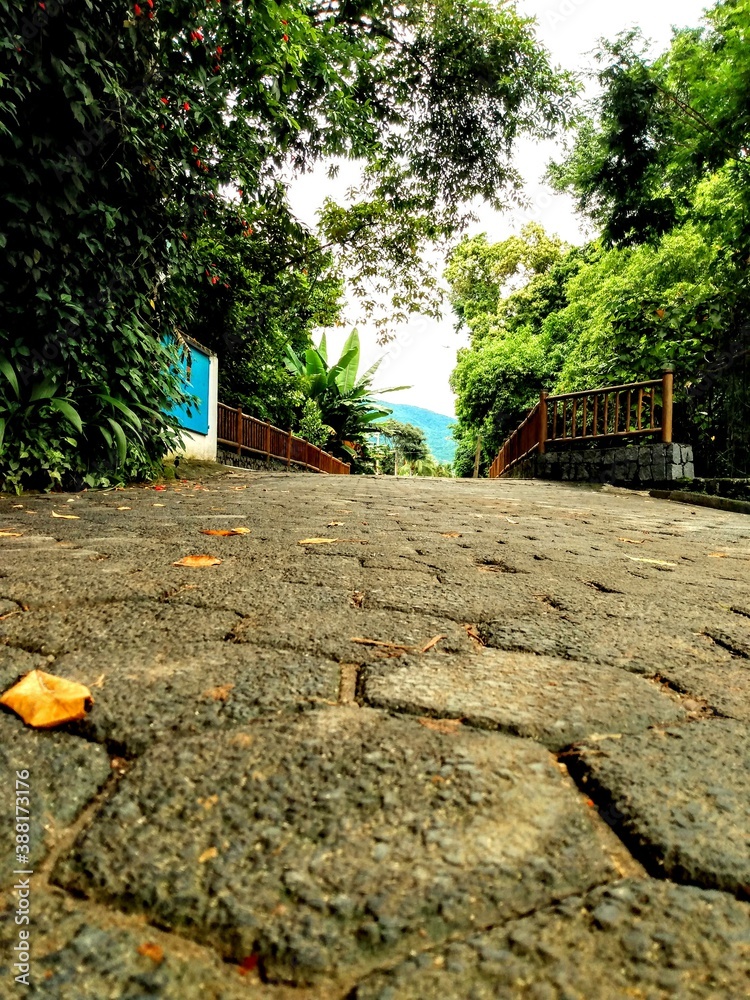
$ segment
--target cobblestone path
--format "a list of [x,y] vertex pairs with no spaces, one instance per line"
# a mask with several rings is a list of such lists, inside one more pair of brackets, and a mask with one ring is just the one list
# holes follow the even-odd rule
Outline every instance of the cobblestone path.
[[[219,1000],[582,1000],[749,997],[750,991],[750,518],[606,488],[599,491],[548,483],[381,479],[231,472],[198,484],[0,500],[0,690],[34,667],[89,685],[96,701],[86,720],[62,731],[32,731],[9,713],[0,713],[0,912],[0,998]],[[31,783],[30,988],[15,982],[19,935],[13,824],[14,771],[26,769]],[[205,553],[221,564],[197,570],[173,565],[186,555]],[[223,538],[200,532],[242,526],[250,532]]]

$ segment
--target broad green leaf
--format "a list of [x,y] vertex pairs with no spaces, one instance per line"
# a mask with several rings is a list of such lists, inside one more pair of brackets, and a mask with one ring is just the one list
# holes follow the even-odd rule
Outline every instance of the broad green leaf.
[[81,418],[76,409],[66,400],[54,396],[50,401],[51,406],[61,412],[66,419],[72,424],[79,433],[83,434],[83,426]]
[[18,380],[15,370],[10,362],[4,356],[0,356],[0,372],[2,372],[12,387],[17,398],[20,398],[20,392]]
[[101,394],[98,398],[110,404],[122,412],[137,429],[141,430],[141,421],[137,414],[128,406],[123,402],[115,397],[109,395]]
[[123,464],[127,455],[127,440],[122,426],[115,420],[108,417],[107,420],[112,428],[117,446],[118,456],[118,462],[121,466]]
[[59,384],[49,376],[33,386],[29,399],[35,401],[49,399],[55,395]]

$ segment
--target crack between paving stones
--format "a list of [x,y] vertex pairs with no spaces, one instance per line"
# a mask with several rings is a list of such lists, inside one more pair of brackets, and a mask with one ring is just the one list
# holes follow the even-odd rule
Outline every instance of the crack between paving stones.
[[469,930],[448,935],[441,941],[422,948],[412,948],[409,956],[403,956],[375,967],[363,977],[343,996],[342,1000],[358,1000],[358,990],[365,980],[377,974],[387,973],[397,968],[409,957],[416,955],[428,955],[442,952],[449,946],[457,942],[464,942],[479,935],[485,935],[530,917],[547,912],[554,912],[555,908],[569,899],[588,895],[605,886],[615,884],[618,879],[607,879],[593,883],[582,888],[554,898],[546,905],[537,906],[497,921],[484,924],[477,924]]
[[712,641],[716,645],[727,650],[734,656],[741,659],[750,659],[750,652],[746,646],[736,644],[734,640],[729,636],[717,631],[706,629],[701,633]]
[[675,870],[668,875],[664,868],[664,859],[658,847],[629,827],[633,819],[618,807],[611,792],[598,781],[595,775],[588,770],[585,760],[585,748],[574,748],[563,752],[558,756],[565,757],[564,764],[572,780],[584,796],[593,802],[600,818],[612,831],[635,861],[642,866],[647,875],[659,881],[694,887],[704,890],[720,891],[740,900],[750,901],[750,887],[739,887],[735,890],[727,889],[707,872],[692,877],[676,865]]

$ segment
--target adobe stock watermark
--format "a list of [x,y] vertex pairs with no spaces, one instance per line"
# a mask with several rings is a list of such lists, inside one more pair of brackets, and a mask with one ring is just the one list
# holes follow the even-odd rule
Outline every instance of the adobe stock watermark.
[[552,8],[547,10],[545,20],[549,26],[557,28],[574,16],[590,1],[588,0],[562,0],[562,2],[555,4]]
[[26,768],[15,772],[15,808],[13,821],[15,828],[15,856],[13,873],[16,878],[12,890],[16,900],[14,921],[18,929],[17,940],[12,949],[14,977],[15,982],[28,987],[31,985],[30,972],[31,948],[31,895],[30,882],[33,871],[30,864],[31,844],[30,832],[31,818],[31,796],[30,773]]

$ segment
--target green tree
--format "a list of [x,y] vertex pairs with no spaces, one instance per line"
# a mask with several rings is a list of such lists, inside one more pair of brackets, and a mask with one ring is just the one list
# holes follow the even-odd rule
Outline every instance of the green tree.
[[347,460],[366,459],[367,438],[373,422],[389,415],[390,411],[379,406],[374,401],[374,397],[408,388],[404,386],[375,390],[371,383],[381,361],[376,363],[362,375],[358,374],[360,359],[360,344],[358,332],[354,329],[345,343],[340,358],[331,366],[328,361],[326,338],[324,334],[317,348],[310,347],[301,358],[288,344],[285,363],[289,372],[296,377],[299,389],[304,399],[314,400],[319,410],[322,423],[331,430],[330,446],[335,454]]
[[[108,476],[147,474],[160,454],[175,441],[174,421],[163,415],[180,396],[174,342],[193,322],[191,287],[199,280],[195,242],[205,238],[205,225],[221,226],[229,201],[259,238],[289,212],[282,176],[306,170],[325,157],[350,157],[365,164],[364,194],[342,215],[329,205],[326,237],[368,302],[382,275],[391,275],[395,312],[422,307],[429,284],[413,276],[427,239],[445,239],[461,225],[465,206],[478,196],[500,199],[499,184],[515,182],[508,158],[514,140],[521,132],[545,133],[564,117],[569,84],[551,69],[526,20],[482,0],[411,0],[406,5],[301,3],[262,6],[245,0],[197,9],[185,0],[133,4],[129,18],[114,0],[38,3],[8,0],[0,12],[0,201],[6,266],[0,276],[0,353],[6,373],[0,380],[4,418],[13,431],[3,442],[0,477],[6,484],[108,481]],[[26,407],[47,379],[64,405]],[[23,388],[23,421],[17,417],[14,378]],[[247,275],[267,272],[242,255]],[[262,279],[255,308],[269,296]]]

